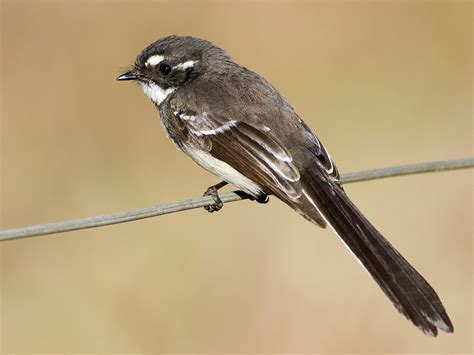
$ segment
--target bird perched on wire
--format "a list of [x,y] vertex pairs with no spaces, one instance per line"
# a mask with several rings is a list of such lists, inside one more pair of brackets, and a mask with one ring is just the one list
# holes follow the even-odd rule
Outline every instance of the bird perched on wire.
[[217,190],[229,182],[257,201],[266,203],[268,194],[274,195],[310,221],[321,227],[330,226],[375,280],[397,309],[426,334],[437,336],[438,328],[446,332],[453,332],[453,326],[438,296],[428,283],[364,216],[345,193],[340,183],[338,170],[324,146],[275,87],[259,75],[233,61],[226,52],[208,41],[188,36],[168,36],[151,44],[140,53],[131,69],[117,78],[117,80],[135,80],[156,106],[168,137],[200,166],[221,178],[222,182],[207,189],[205,195],[211,195],[215,202],[206,208],[210,213],[223,207]]

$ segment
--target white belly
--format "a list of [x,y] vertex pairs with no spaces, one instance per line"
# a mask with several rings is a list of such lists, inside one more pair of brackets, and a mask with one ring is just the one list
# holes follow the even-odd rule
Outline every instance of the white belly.
[[249,179],[243,175],[226,163],[213,157],[207,152],[188,146],[182,147],[183,151],[191,157],[197,164],[225,181],[234,185],[244,192],[256,197],[263,193],[263,188],[258,184]]

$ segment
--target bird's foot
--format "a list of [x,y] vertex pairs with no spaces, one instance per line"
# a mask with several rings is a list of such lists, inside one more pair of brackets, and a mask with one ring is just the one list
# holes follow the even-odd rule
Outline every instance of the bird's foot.
[[223,207],[223,203],[218,194],[218,190],[227,184],[227,183],[223,181],[213,186],[212,186],[207,189],[203,196],[211,196],[215,203],[204,206],[205,210],[206,210],[211,213],[217,211],[218,211]]
[[265,204],[269,202],[269,196],[266,194],[262,194],[258,196],[255,200],[257,202],[261,204]]
[[243,198],[246,198],[252,201],[255,201],[261,204],[265,204],[269,202],[269,197],[268,195],[263,193],[257,197],[255,197],[243,191],[236,191],[234,192]]

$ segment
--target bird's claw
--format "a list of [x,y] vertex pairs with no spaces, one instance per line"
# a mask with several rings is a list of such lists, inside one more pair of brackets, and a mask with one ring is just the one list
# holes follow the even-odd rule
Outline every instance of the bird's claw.
[[217,189],[215,186],[210,186],[203,195],[204,196],[211,196],[215,203],[204,206],[205,210],[206,210],[211,213],[217,211],[218,211],[223,207],[223,203],[218,194]]
[[255,201],[261,204],[265,204],[269,202],[269,196],[266,194],[262,194],[256,198]]

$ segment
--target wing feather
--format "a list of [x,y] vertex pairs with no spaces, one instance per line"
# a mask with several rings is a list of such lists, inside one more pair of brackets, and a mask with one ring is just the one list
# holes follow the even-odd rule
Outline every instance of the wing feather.
[[197,147],[203,148],[215,158],[225,162],[245,176],[263,186],[275,186],[270,193],[281,194],[293,201],[297,200],[301,194],[301,188],[299,183],[300,175],[298,168],[292,163],[293,159],[289,151],[277,140],[268,127],[253,125],[236,120],[212,116],[206,113],[196,114],[186,112],[174,111],[175,119],[179,121],[178,125],[183,133],[187,134],[186,142]]

